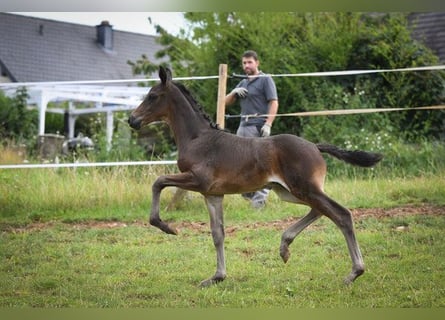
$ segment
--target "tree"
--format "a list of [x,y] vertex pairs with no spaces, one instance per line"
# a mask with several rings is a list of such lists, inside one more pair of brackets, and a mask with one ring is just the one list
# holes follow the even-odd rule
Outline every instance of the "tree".
[[[159,42],[166,47],[157,54],[157,58],[168,58],[175,76],[186,76],[215,74],[220,63],[228,64],[229,73],[241,73],[240,57],[243,51],[250,49],[257,51],[260,57],[262,70],[267,73],[284,74],[366,68],[379,69],[398,68],[436,64],[438,60],[428,49],[411,38],[405,14],[374,15],[358,13],[232,12],[187,12],[184,16],[188,22],[188,31],[183,30],[179,36],[171,36],[158,24]],[[348,108],[391,107],[412,107],[441,103],[443,99],[444,72],[424,72],[420,73],[397,73],[347,77],[276,77],[281,113],[316,110]],[[274,127],[274,133],[286,132],[302,135],[314,141],[327,140],[333,142],[346,134],[353,134],[364,127],[373,132],[384,129],[398,128],[408,140],[419,134],[437,136],[444,131],[444,112],[428,112],[381,114],[369,116],[294,118],[279,118]],[[216,112],[217,81],[191,81],[186,84],[211,115]],[[145,58],[132,64],[135,71],[156,70],[157,66]],[[228,129],[234,131],[238,121],[229,120],[226,124]],[[226,112],[238,114],[240,110],[235,105]],[[229,79],[228,88],[233,87],[239,79]]]

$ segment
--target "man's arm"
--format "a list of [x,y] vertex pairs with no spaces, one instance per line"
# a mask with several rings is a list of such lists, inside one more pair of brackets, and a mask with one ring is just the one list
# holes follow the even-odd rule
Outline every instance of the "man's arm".
[[278,111],[278,105],[279,107],[278,100],[270,100],[268,104],[269,106],[268,114],[269,114],[266,120],[266,124],[267,124],[270,126],[272,126],[272,124],[275,118]]
[[270,100],[268,104],[269,108],[268,109],[268,116],[264,125],[262,126],[261,131],[261,135],[262,137],[266,137],[270,136],[272,124],[276,116],[278,109],[278,100]]
[[228,106],[234,104],[237,98],[236,92],[235,94],[233,91],[231,92],[225,96],[225,105]]

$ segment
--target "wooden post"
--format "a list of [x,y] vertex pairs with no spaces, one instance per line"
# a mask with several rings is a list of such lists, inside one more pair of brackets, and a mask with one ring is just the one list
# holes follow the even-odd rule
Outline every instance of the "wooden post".
[[187,191],[183,189],[177,188],[176,188],[175,192],[171,200],[167,206],[166,209],[166,211],[170,211],[175,209],[178,207],[178,203],[183,200],[186,195]]
[[216,119],[216,123],[222,128],[226,127],[225,126],[225,100],[227,84],[227,64],[220,64],[219,67],[219,74],[218,91],[217,112]]

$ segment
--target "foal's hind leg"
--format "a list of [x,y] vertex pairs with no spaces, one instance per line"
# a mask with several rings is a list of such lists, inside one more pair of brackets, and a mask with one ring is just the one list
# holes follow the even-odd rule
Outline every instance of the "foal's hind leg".
[[285,263],[287,262],[290,256],[289,245],[292,243],[296,236],[308,226],[319,218],[320,214],[316,210],[312,209],[309,213],[294,224],[289,227],[283,234],[281,240],[280,251],[280,255]]
[[320,194],[319,200],[315,204],[319,209],[322,212],[336,224],[342,232],[346,240],[352,263],[352,271],[344,280],[345,284],[350,284],[358,277],[363,274],[365,269],[363,260],[357,240],[356,240],[351,212],[324,194]]

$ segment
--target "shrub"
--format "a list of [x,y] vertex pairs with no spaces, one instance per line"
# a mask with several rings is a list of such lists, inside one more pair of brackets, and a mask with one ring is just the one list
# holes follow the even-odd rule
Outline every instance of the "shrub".
[[0,137],[3,141],[14,140],[18,143],[22,143],[31,140],[31,139],[36,140],[36,136],[38,120],[38,115],[37,110],[27,110],[27,100],[28,96],[26,88],[19,88],[12,98],[5,96],[1,90],[0,93]]

